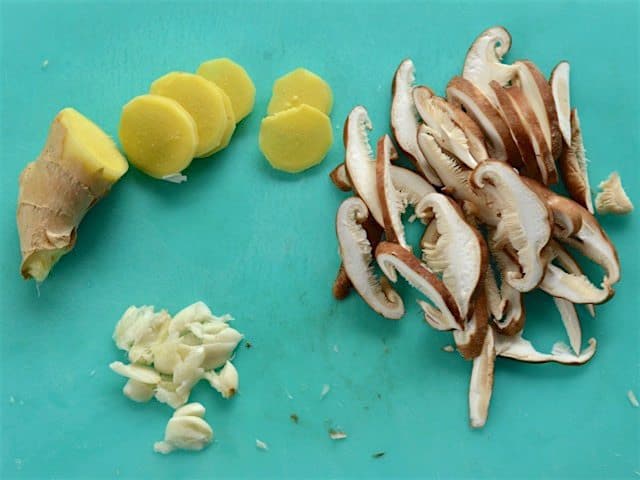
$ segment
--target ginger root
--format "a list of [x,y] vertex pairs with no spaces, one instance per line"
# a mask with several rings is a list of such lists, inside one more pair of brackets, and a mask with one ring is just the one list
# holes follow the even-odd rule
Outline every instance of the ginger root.
[[78,226],[86,213],[98,200],[107,194],[113,184],[127,172],[128,164],[111,139],[95,124],[72,108],[64,108],[53,120],[45,146],[37,159],[27,165],[20,176],[17,215],[17,222],[22,256],[21,273],[25,279],[32,278],[39,282],[44,280],[60,257],[69,252],[75,244]]

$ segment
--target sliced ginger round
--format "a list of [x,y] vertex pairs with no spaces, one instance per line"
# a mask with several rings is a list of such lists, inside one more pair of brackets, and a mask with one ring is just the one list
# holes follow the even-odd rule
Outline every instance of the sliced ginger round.
[[220,144],[211,151],[203,155],[203,157],[207,157],[224,149],[228,146],[235,131],[236,123],[233,107],[229,97],[224,91],[221,91],[223,98],[225,108],[226,122],[226,128],[223,134]]
[[186,110],[176,101],[162,96],[152,95],[143,95],[135,98],[123,107],[119,130],[120,141],[129,160],[139,169],[151,176],[161,178],[180,173],[191,163],[198,144],[198,134],[195,122]]
[[227,58],[219,58],[204,62],[198,68],[196,73],[201,76],[214,83],[219,87],[229,96],[233,109],[236,122],[239,122],[251,112],[254,106],[256,89],[251,79],[245,69],[238,64]]
[[327,83],[320,77],[312,72],[303,68],[299,68],[280,78],[274,83],[272,97],[268,106],[267,114],[272,115],[281,111],[304,104],[314,107],[329,116],[333,103],[333,97],[331,89]]
[[296,173],[307,169],[321,162],[326,155],[333,141],[331,125],[329,117],[317,109],[305,104],[263,118],[259,136],[259,147],[273,168],[292,173]]
[[226,128],[227,118],[224,105],[223,92],[213,83],[198,75],[181,72],[172,72],[152,82],[150,93],[170,98],[178,102],[191,116],[195,122],[198,134],[198,142],[194,156],[199,157],[204,156],[219,146]]

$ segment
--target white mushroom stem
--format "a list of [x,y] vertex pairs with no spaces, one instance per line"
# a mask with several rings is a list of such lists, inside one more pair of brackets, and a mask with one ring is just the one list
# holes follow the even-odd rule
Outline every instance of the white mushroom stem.
[[369,212],[364,202],[356,196],[345,200],[338,209],[336,220],[336,230],[339,244],[340,252],[345,270],[354,287],[366,303],[375,311],[386,318],[395,319],[401,318],[404,313],[404,306],[401,298],[392,288],[387,292],[383,291],[380,282],[375,275],[372,264],[372,248],[362,224],[367,219]]
[[453,296],[440,279],[436,276],[410,252],[396,244],[381,241],[376,250],[376,259],[380,268],[390,281],[395,283],[398,278],[398,272],[415,288],[433,303],[435,307],[423,301],[418,302],[425,313],[425,319],[435,328],[439,330],[453,330],[463,328],[462,318],[457,305]]
[[484,193],[488,204],[499,212],[500,220],[497,226],[495,237],[499,244],[505,242],[515,250],[522,273],[508,272],[505,280],[521,292],[526,292],[535,288],[543,278],[546,265],[541,256],[542,250],[548,242],[551,234],[551,222],[548,210],[544,203],[522,180],[515,170],[503,162],[488,161],[480,164],[474,171],[471,178],[473,188]]
[[555,343],[550,354],[542,353],[536,350],[530,342],[519,335],[508,337],[495,333],[495,346],[497,355],[503,357],[529,363],[544,363],[551,362],[568,365],[581,365],[589,361],[595,353],[597,344],[594,338],[589,339],[589,346],[580,355],[576,355],[571,352],[568,346],[561,343]]
[[570,85],[569,81],[570,75],[570,64],[564,60],[558,64],[551,73],[550,82],[554,101],[558,117],[559,127],[566,145],[571,145],[572,139],[570,120]]
[[416,134],[419,125],[413,95],[415,77],[414,73],[415,69],[414,64],[410,59],[406,59],[399,66],[394,77],[392,88],[391,121],[391,128],[399,146],[410,158],[419,170],[431,184],[438,186],[442,185],[441,181],[433,170],[417,145]]
[[494,370],[496,354],[494,343],[494,336],[493,331],[490,327],[486,333],[482,349],[480,355],[473,360],[473,364],[469,388],[469,415],[471,427],[476,428],[480,428],[484,426],[487,420],[489,407],[493,389],[494,377]]
[[566,187],[570,197],[593,214],[594,210],[588,173],[588,162],[582,136],[579,117],[577,109],[573,109],[570,114],[570,141],[563,150],[558,163],[563,182]]

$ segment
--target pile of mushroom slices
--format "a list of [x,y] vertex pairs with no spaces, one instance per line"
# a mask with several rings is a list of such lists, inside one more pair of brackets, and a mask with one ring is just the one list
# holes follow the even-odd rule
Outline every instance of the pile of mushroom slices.
[[[332,291],[337,299],[345,298],[352,287],[375,312],[389,319],[401,319],[405,310],[402,299],[392,286],[399,274],[425,298],[418,301],[427,323],[436,330],[452,332],[458,352],[473,363],[469,392],[469,417],[472,427],[482,427],[486,421],[493,385],[494,362],[497,356],[533,363],[552,362],[578,366],[592,359],[597,345],[593,338],[583,350],[581,328],[574,304],[584,304],[594,316],[594,306],[610,299],[620,274],[617,252],[593,214],[577,111],[570,109],[567,62],[557,65],[549,82],[530,60],[506,65],[500,59],[510,49],[511,37],[505,29],[497,26],[482,33],[472,45],[465,60],[462,76],[454,77],[447,86],[444,99],[425,86],[414,86],[414,66],[411,60],[404,60],[393,77],[391,126],[396,143],[415,167],[415,171],[393,163],[399,157],[390,136],[379,138],[374,156],[367,134],[372,127],[366,108],[357,105],[349,114],[344,127],[345,161],[329,174],[338,189],[354,193],[337,210],[336,229],[342,263]],[[568,335],[570,346],[558,342],[549,353],[541,353],[522,335],[525,322],[524,294],[538,288],[553,297]],[[409,205],[425,227],[417,255],[406,241],[402,216]],[[566,246],[571,247],[604,269],[600,285],[590,282]],[[547,187],[562,178],[571,198],[560,196]],[[374,257],[381,274],[374,267]]]

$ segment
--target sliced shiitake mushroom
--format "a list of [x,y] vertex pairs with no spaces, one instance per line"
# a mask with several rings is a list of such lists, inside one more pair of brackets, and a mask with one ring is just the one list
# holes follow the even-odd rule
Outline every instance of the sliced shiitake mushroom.
[[348,192],[352,190],[352,183],[350,179],[344,163],[341,163],[330,172],[329,176],[333,184],[340,190],[344,192]]
[[474,300],[467,317],[465,320],[463,330],[453,330],[453,336],[457,349],[463,357],[468,360],[476,358],[481,354],[486,335],[489,328],[489,312],[484,289],[480,287],[474,296]]
[[475,191],[482,192],[488,206],[498,212],[500,219],[496,227],[495,238],[499,249],[503,245],[510,245],[515,251],[522,273],[508,272],[504,279],[522,293],[534,289],[543,278],[546,265],[541,255],[542,250],[549,241],[551,232],[551,216],[545,203],[523,182],[523,178],[507,164],[495,161],[487,161],[478,165],[471,176],[471,184]]
[[510,96],[514,105],[516,105],[522,116],[523,123],[528,133],[535,155],[540,175],[539,177],[545,185],[556,183],[558,179],[557,171],[554,160],[537,117],[530,103],[521,88],[515,86],[504,90],[508,96]]
[[476,161],[480,162],[488,159],[489,157],[486,147],[485,138],[483,132],[474,120],[459,107],[442,99],[442,108],[446,109],[454,123],[462,130],[467,139],[469,151]]
[[375,275],[372,264],[372,248],[362,224],[369,217],[369,212],[365,203],[357,197],[352,197],[345,200],[339,207],[336,219],[336,230],[339,244],[339,248],[345,271],[354,287],[366,303],[375,311],[386,318],[395,319],[401,318],[404,313],[404,306],[401,297],[392,289],[383,290],[381,283]]
[[382,210],[376,185],[376,160],[372,152],[367,132],[373,128],[366,109],[362,106],[356,106],[349,114],[345,123],[344,133],[345,151],[345,163],[348,175],[353,188],[359,197],[363,200],[371,214],[380,225],[384,225]]
[[512,286],[506,280],[507,276],[512,275],[521,275],[521,268],[518,263],[517,255],[508,247],[498,248],[490,233],[488,242],[492,257],[493,257],[497,263],[502,281],[500,287],[500,298],[502,306],[502,315],[493,317],[493,323],[497,331],[503,335],[512,336],[522,331],[524,327],[526,318],[526,313],[523,298],[523,294]]
[[569,343],[576,355],[580,355],[582,339],[582,333],[579,318],[577,312],[573,303],[564,299],[554,297],[554,302],[561,315],[561,318],[569,339]]
[[[545,248],[545,253],[549,258],[549,263],[543,279],[540,285],[540,289],[552,296],[562,298],[573,303],[584,304],[599,304],[605,302],[613,295],[613,291],[609,285],[605,284],[600,288],[596,287],[584,274],[574,258],[555,240],[551,240]],[[558,262],[558,267],[552,262]]]
[[415,77],[415,68],[413,62],[409,59],[405,59],[399,66],[395,74],[392,87],[391,122],[392,132],[399,146],[430,183],[436,186],[440,186],[441,182],[437,175],[424,157],[416,142],[416,134],[419,124],[413,97],[413,93]]
[[471,82],[461,77],[453,77],[447,86],[446,91],[448,101],[464,110],[477,124],[482,130],[486,136],[488,152],[491,158],[517,165],[521,163],[519,151],[511,136],[509,128],[495,106],[483,92]]
[[463,321],[454,297],[441,280],[425,265],[410,252],[397,244],[386,242],[381,242],[376,249],[376,259],[379,266],[382,271],[390,281],[397,282],[397,271],[415,288],[434,304],[432,305],[420,300],[418,302],[425,314],[425,320],[433,327],[439,330],[454,330],[463,328]]
[[530,104],[537,118],[552,155],[552,159],[557,159],[562,151],[562,136],[558,122],[558,117],[551,88],[549,84],[542,73],[534,63],[527,60],[513,63],[518,69],[517,83],[518,82]]
[[611,287],[620,280],[620,265],[616,249],[594,216],[583,207],[573,200],[558,195],[534,180],[523,178],[523,180],[546,204],[553,216],[553,232],[554,238],[574,248],[603,268],[605,272],[602,284],[602,288]]
[[455,202],[443,194],[433,193],[423,198],[415,209],[416,215],[425,223],[433,222],[436,226],[437,232],[437,239],[434,245],[424,245],[429,251],[423,254],[423,258],[427,258],[431,261],[426,265],[434,270],[441,271],[444,284],[453,295],[456,301],[461,317],[466,318],[470,302],[485,271],[488,260],[488,252],[482,235],[465,221],[463,212]]
[[474,41],[467,53],[463,66],[462,77],[473,83],[491,99],[495,99],[489,85],[490,81],[496,81],[502,86],[509,86],[519,71],[516,66],[502,64],[502,58],[509,50],[511,46],[511,37],[509,33],[504,27],[496,26],[483,31]]
[[490,327],[486,332],[480,355],[474,358],[469,387],[469,414],[470,424],[472,428],[480,428],[484,426],[487,420],[489,407],[493,389],[496,353],[494,341],[494,332]]
[[587,209],[590,213],[594,212],[588,175],[586,153],[584,147],[577,109],[573,109],[570,114],[571,142],[565,147],[559,160],[560,173],[564,184],[571,198],[578,203]]
[[410,249],[406,242],[405,238],[404,227],[402,221],[402,214],[405,209],[405,201],[394,185],[392,180],[391,165],[391,157],[394,150],[390,137],[385,135],[378,140],[377,149],[376,172],[378,194],[382,210],[382,214],[384,223],[385,236],[388,241],[398,243],[405,248]]
[[495,332],[495,348],[498,356],[529,363],[542,363],[553,362],[568,365],[581,365],[587,362],[592,358],[596,351],[597,342],[593,337],[589,341],[589,347],[584,350],[578,355],[574,354],[570,351],[569,347],[561,343],[556,343],[552,348],[551,353],[542,353],[536,350],[531,343],[520,335],[510,336],[505,336]]
[[558,124],[566,145],[571,145],[572,139],[570,116],[571,107],[570,106],[570,86],[569,82],[570,74],[570,64],[564,60],[558,64],[551,73],[550,80],[550,84],[553,98],[558,118]]
[[471,154],[468,140],[464,132],[453,120],[449,112],[448,103],[440,97],[433,95],[429,96],[422,94],[420,89],[414,89],[414,99],[415,107],[429,131],[443,149],[449,152],[459,160],[470,168],[475,168],[477,161]]

